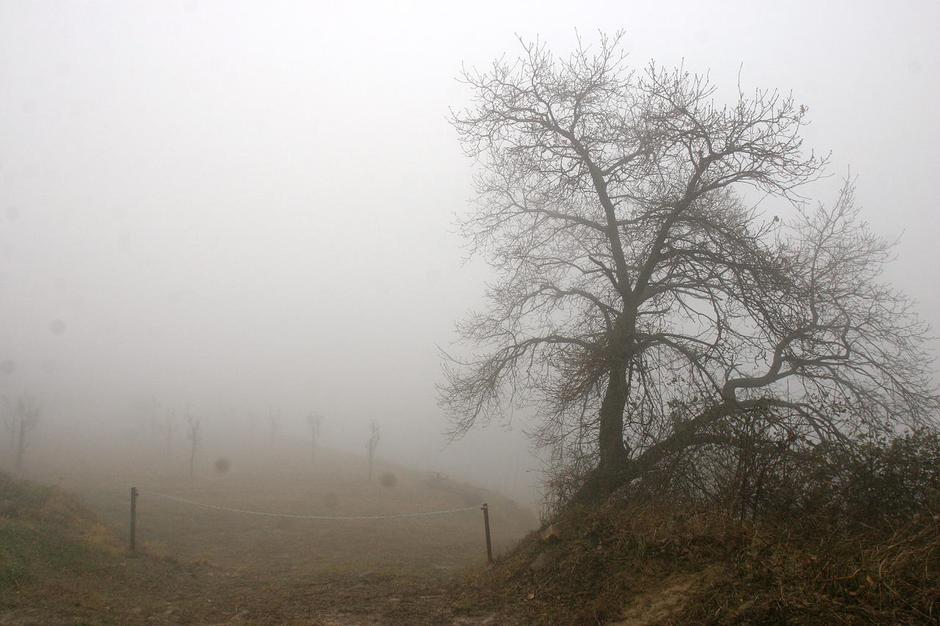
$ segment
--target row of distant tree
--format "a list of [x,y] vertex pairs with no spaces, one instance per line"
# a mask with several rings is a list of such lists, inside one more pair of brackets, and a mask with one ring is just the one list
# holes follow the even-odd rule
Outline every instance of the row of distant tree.
[[[39,423],[43,405],[36,396],[24,392],[17,395],[0,393],[0,422],[2,426],[10,461],[6,463],[18,473],[22,471],[26,450],[34,444],[34,433]],[[160,441],[168,457],[172,456],[175,441],[179,431],[179,415],[184,416],[182,430],[189,445],[189,455],[190,473],[194,475],[196,455],[203,441],[202,418],[193,412],[188,403],[182,411],[172,406],[165,406],[154,397],[137,409],[148,415],[150,437],[154,441]],[[311,432],[312,458],[316,456],[323,417],[317,413],[311,413],[305,418]],[[281,421],[281,410],[273,409],[265,416],[271,442],[275,441]],[[12,360],[0,361],[0,373],[7,374],[12,373],[16,366]],[[374,450],[374,444],[369,443],[370,457]]]
[[[195,474],[197,456],[203,442],[202,419],[193,413],[188,405],[184,411],[185,435],[189,445],[188,454],[190,476],[194,478]],[[172,450],[177,412],[174,408],[166,408],[163,413],[162,423],[158,416],[160,406],[157,401],[153,400],[151,416],[151,433],[156,437],[163,437],[168,457]],[[321,434],[325,417],[317,412],[311,412],[304,417],[309,430],[311,462],[316,462],[321,444]],[[371,482],[374,473],[375,455],[381,437],[380,426],[373,419],[369,426],[369,433],[366,445],[368,464],[368,477]],[[281,420],[281,410],[275,409],[268,412],[267,421],[271,442],[275,441]]]
[[[0,412],[10,451],[14,470],[18,473],[22,472],[25,453],[32,443],[31,435],[37,426],[42,412],[41,403],[34,397],[25,393],[15,398],[0,394]],[[150,408],[150,431],[153,438],[161,440],[168,457],[172,455],[173,444],[177,429],[177,409],[165,406],[160,419],[161,404],[153,398]],[[184,431],[188,446],[187,455],[190,478],[195,478],[197,461],[204,442],[203,419],[187,405],[183,411]],[[311,462],[316,462],[321,442],[321,434],[324,416],[316,412],[311,412],[304,418],[309,429]],[[371,482],[374,472],[375,456],[381,437],[381,428],[373,419],[370,423],[366,446],[368,463],[368,477]],[[280,419],[280,411],[276,410],[269,413],[268,421],[272,442],[276,436]]]

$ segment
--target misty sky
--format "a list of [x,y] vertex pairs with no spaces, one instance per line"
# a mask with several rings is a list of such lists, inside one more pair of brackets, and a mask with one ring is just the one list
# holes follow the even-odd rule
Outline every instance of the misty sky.
[[940,295],[935,288],[940,226],[936,187],[940,131],[935,112],[940,89],[940,2],[806,2],[383,2],[0,2],[0,362],[15,362],[15,372],[0,375],[0,394],[28,391],[53,398],[44,421],[81,427],[92,419],[119,423],[130,406],[152,397],[177,406],[189,403],[216,422],[237,411],[262,413],[278,406],[299,432],[302,416],[313,409],[327,416],[324,438],[351,449],[364,442],[369,419],[383,423],[383,453],[400,462],[450,469],[512,492],[531,479],[519,425],[508,435],[496,428],[442,451],[445,420],[434,401],[440,366],[436,345],[449,346],[454,322],[480,302],[488,270],[476,262],[468,264],[454,232],[454,214],[467,209],[472,169],[448,123],[448,107],[460,107],[469,94],[455,79],[462,65],[482,67],[501,54],[516,55],[515,35],[539,36],[560,52],[570,49],[577,29],[590,42],[597,29],[624,29],[632,63],[684,64],[692,71],[708,71],[724,93],[760,86],[789,91],[810,110],[805,145],[831,156],[831,177],[806,192],[829,202],[848,168],[858,176],[858,200],[877,233],[901,238],[889,278],[919,301],[923,318],[940,329]]

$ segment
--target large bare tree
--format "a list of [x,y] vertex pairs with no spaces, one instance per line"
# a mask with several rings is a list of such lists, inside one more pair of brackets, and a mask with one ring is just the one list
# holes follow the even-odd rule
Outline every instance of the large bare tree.
[[[800,187],[820,176],[827,162],[804,149],[801,136],[806,109],[776,91],[741,92],[729,105],[717,104],[716,88],[703,76],[653,65],[634,71],[619,50],[619,37],[602,37],[593,47],[581,44],[567,57],[554,56],[543,43],[522,43],[522,56],[462,74],[474,97],[469,107],[454,114],[453,121],[465,150],[476,159],[478,203],[460,222],[473,251],[484,255],[500,276],[489,290],[489,308],[458,325],[460,337],[475,348],[471,355],[445,355],[446,382],[440,386],[441,402],[453,415],[453,435],[459,436],[478,423],[504,415],[512,403],[529,403],[542,417],[537,434],[542,443],[568,446],[579,460],[591,462],[593,483],[608,490],[681,449],[721,441],[724,423],[757,415],[774,427],[824,440],[845,437],[855,429],[930,420],[937,407],[922,341],[925,331],[905,297],[880,282],[879,274],[892,246],[870,233],[854,206],[851,180],[831,206],[808,211]],[[775,204],[787,213],[782,219],[758,208]]]

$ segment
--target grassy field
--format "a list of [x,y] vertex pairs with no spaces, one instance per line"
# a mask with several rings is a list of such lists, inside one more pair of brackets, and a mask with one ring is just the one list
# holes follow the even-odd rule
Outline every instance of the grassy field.
[[[241,451],[211,463],[194,480],[174,467],[171,472],[145,455],[120,459],[91,456],[63,467],[50,459],[38,474],[59,488],[38,490],[3,516],[3,557],[0,573],[0,623],[295,623],[302,624],[442,623],[478,623],[488,616],[474,614],[473,607],[454,606],[454,591],[466,573],[485,566],[481,502],[489,502],[495,550],[507,549],[537,524],[533,514],[507,499],[448,478],[380,464],[372,481],[367,480],[364,461],[359,457],[323,450],[314,463],[299,448],[265,456]],[[208,506],[305,516],[391,515],[460,509],[454,513],[412,518],[333,520],[264,516],[221,510],[168,499],[167,495]],[[131,484],[139,488],[137,536],[141,554],[131,559],[125,553]],[[57,520],[23,511],[42,511],[52,506],[73,512]],[[0,501],[23,500],[21,495],[5,495]]]

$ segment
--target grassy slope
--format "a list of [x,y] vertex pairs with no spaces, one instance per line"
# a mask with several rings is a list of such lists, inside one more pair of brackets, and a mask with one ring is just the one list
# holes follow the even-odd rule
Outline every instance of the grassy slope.
[[[157,571],[163,576],[174,576],[186,570],[172,561],[157,559],[127,559],[117,537],[74,497],[55,487],[40,486],[0,474],[0,623],[124,623],[137,605],[147,605],[158,601],[139,581]],[[101,589],[123,590],[136,606],[117,607]]]
[[113,536],[78,500],[56,488],[36,485],[0,473],[0,589],[7,591],[55,576],[65,571],[80,573],[97,571],[120,553]]
[[492,571],[479,575],[475,588],[463,598],[467,605],[483,602],[520,621],[533,624],[689,624],[698,623],[739,624],[791,623],[812,624],[937,623],[940,619],[940,517],[925,515],[899,527],[838,532],[822,527],[758,526],[733,519],[716,511],[693,511],[647,504],[606,503],[603,507],[570,509],[556,524],[557,539],[533,533],[502,559]]

